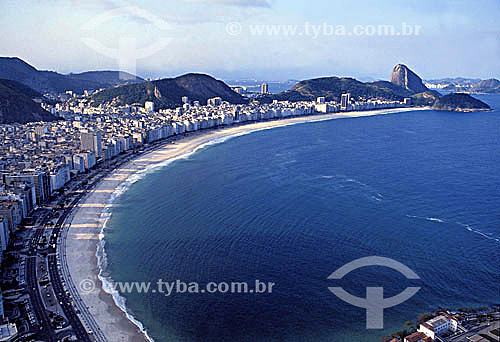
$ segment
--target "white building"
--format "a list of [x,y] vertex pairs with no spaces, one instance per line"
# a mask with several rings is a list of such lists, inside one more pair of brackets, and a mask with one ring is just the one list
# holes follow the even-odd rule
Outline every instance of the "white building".
[[151,101],[146,101],[145,104],[145,109],[147,113],[153,113],[155,109],[154,107],[155,107],[153,102]]
[[346,93],[341,95],[341,110],[348,110],[350,105],[350,93]]
[[59,167],[55,170],[50,173],[50,182],[51,192],[52,194],[63,187],[69,182],[70,178],[70,169],[68,165],[64,165]]
[[443,314],[425,322],[420,325],[418,331],[423,333],[427,336],[435,340],[437,335],[441,335],[449,331],[454,332],[458,329],[458,324],[459,324],[458,320],[446,314]]
[[219,97],[216,97],[208,99],[207,104],[209,106],[217,106],[221,105],[222,101],[223,100]]

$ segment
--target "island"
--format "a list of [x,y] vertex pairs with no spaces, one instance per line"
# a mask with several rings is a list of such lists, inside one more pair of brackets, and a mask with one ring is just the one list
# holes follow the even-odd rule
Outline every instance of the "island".
[[431,108],[434,110],[451,111],[469,112],[474,111],[479,111],[490,110],[489,105],[473,97],[468,94],[462,93],[451,93],[438,98],[435,101]]

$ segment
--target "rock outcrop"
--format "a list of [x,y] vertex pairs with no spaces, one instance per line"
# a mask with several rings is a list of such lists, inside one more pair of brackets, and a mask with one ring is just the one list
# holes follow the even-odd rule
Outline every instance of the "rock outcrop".
[[406,66],[402,64],[398,64],[393,68],[390,80],[390,82],[408,90],[414,93],[421,93],[429,90],[423,83],[421,78]]

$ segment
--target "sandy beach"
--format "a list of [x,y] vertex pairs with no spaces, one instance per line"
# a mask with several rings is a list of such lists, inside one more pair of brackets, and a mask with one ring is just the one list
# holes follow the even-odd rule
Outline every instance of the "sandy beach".
[[[83,303],[99,325],[100,329],[108,341],[145,341],[146,337],[139,329],[114,302],[113,297],[102,289],[102,284],[98,277],[98,260],[96,254],[97,248],[100,243],[101,231],[106,218],[102,211],[110,204],[111,198],[119,186],[131,176],[145,170],[152,165],[182,156],[211,141],[256,130],[266,129],[293,124],[340,118],[359,117],[388,114],[427,109],[428,108],[399,108],[391,109],[318,115],[285,119],[281,120],[260,122],[214,130],[197,132],[178,140],[174,143],[164,145],[155,150],[139,156],[117,168],[109,174],[75,207],[72,217],[65,223],[70,224],[65,243],[65,250],[68,267],[72,280],[78,291]],[[96,288],[91,291],[84,291],[79,284],[86,280],[92,281]]]

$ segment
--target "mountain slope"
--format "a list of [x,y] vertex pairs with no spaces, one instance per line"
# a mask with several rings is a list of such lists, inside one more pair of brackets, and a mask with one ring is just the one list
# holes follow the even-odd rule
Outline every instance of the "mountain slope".
[[482,80],[477,83],[471,88],[471,92],[486,93],[500,93],[500,81],[496,79],[492,78],[493,79]]
[[404,88],[414,93],[421,93],[429,90],[423,83],[421,78],[407,67],[408,66],[401,64],[397,64],[393,69],[391,75],[390,82],[396,85]]
[[146,81],[139,77],[125,72],[115,71],[87,71],[89,72],[77,73],[72,73],[67,76],[73,79],[85,80],[107,85],[111,87],[128,83],[140,83]]
[[224,100],[235,104],[246,103],[245,98],[235,92],[223,82],[204,74],[187,74],[182,76],[137,84],[123,86],[104,90],[95,94],[91,97],[93,105],[98,105],[106,103],[120,105],[139,103],[143,106],[146,101],[153,101],[158,109],[174,108],[182,105],[181,97],[188,96],[191,101],[200,101],[201,104],[205,104],[209,98],[220,97]]
[[392,100],[401,100],[405,97],[412,96],[412,92],[386,81],[380,81],[368,83],[364,83],[352,78],[327,77],[319,78],[301,81],[289,90],[274,96],[273,99],[293,101],[312,101],[321,96],[326,98],[327,101],[340,101],[341,93],[350,93],[353,98],[363,97],[368,98],[380,98]]
[[0,78],[12,80],[22,83],[35,90],[41,93],[60,93],[71,90],[77,93],[83,93],[84,90],[93,90],[111,87],[124,84],[142,82],[143,80],[132,75],[129,79],[120,79],[118,72],[100,71],[77,74],[64,75],[51,71],[40,71],[17,57],[0,57]]
[[53,121],[58,119],[46,111],[38,104],[33,101],[32,98],[37,97],[43,97],[39,93],[20,83],[10,80],[0,79],[0,124],[23,123],[38,121]]

